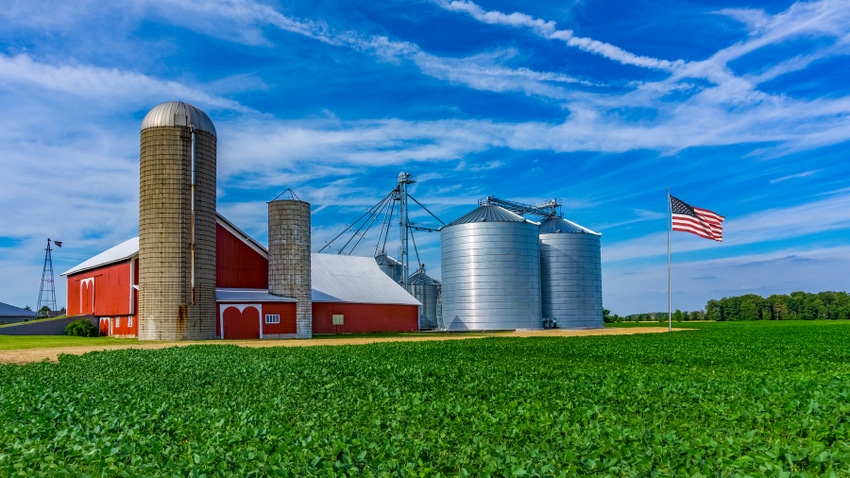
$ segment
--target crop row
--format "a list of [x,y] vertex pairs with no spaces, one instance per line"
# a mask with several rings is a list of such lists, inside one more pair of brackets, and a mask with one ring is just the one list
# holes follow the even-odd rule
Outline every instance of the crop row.
[[157,350],[126,350],[61,357],[60,362],[0,367],[0,475],[25,476],[308,476],[513,476],[848,476],[850,467],[850,325],[812,323],[764,324],[705,324],[698,331],[611,337],[559,338],[497,338],[355,346],[249,349],[230,346],[195,346]]

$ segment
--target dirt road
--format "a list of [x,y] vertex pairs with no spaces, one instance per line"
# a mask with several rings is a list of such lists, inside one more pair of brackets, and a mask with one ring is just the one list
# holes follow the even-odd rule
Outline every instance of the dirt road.
[[[224,344],[248,347],[275,347],[339,345],[354,345],[385,342],[406,342],[436,340],[459,340],[480,338],[489,336],[512,337],[550,336],[557,337],[608,335],[623,335],[667,332],[666,328],[641,328],[610,328],[587,330],[567,330],[559,329],[471,334],[436,334],[424,333],[420,335],[392,337],[357,337],[359,336],[325,338],[274,340],[229,340],[170,342],[144,342],[125,345],[81,346],[0,351],[0,364],[22,364],[47,360],[57,363],[59,354],[71,354],[80,355],[88,352],[131,348],[138,349],[158,349],[171,347],[204,344],[220,345]],[[677,331],[686,329],[673,329]]]

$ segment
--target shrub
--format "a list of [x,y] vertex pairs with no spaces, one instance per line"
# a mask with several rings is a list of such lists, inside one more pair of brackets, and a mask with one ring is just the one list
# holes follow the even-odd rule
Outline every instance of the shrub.
[[92,324],[89,319],[84,318],[72,322],[67,325],[65,329],[66,334],[70,336],[93,337],[98,336],[98,330],[96,326]]

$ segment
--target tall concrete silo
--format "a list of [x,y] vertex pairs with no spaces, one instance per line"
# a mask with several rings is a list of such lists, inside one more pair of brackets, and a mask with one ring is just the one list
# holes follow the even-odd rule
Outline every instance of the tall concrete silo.
[[450,330],[482,330],[537,329],[542,327],[540,292],[540,273],[538,225],[516,214],[494,205],[484,205],[442,228],[441,235],[442,312],[444,326]]
[[438,327],[438,302],[441,291],[441,283],[427,275],[423,264],[418,271],[409,277],[408,283],[409,293],[422,303],[419,309],[419,329],[422,330],[434,329]]
[[140,169],[139,268],[139,315],[138,338],[142,340],[183,340],[212,339],[215,335],[216,311],[216,130],[210,118],[200,109],[184,102],[167,102],[154,107],[145,117],[141,126]]
[[545,219],[540,226],[541,297],[543,318],[557,320],[557,327],[575,329],[598,328],[603,327],[602,314],[602,280],[601,267],[600,234],[559,217]]
[[295,298],[298,302],[296,308],[296,335],[300,338],[312,338],[312,298],[311,275],[311,216],[310,203],[294,199],[271,201],[268,205],[269,277],[269,293],[276,295]]

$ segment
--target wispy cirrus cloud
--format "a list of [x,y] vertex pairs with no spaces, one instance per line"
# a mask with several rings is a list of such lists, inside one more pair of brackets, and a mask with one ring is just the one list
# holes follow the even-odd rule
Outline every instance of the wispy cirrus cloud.
[[782,182],[794,179],[805,178],[811,176],[820,172],[822,170],[812,170],[785,176],[769,180],[771,184],[773,184]]
[[501,25],[519,28],[527,28],[543,38],[562,41],[569,46],[616,61],[622,64],[667,71],[673,71],[685,62],[681,60],[666,60],[636,55],[616,46],[590,38],[576,36],[572,30],[557,29],[555,22],[532,17],[526,14],[515,12],[507,14],[499,11],[488,11],[472,2],[464,0],[437,0],[436,4],[447,10],[466,13],[482,23]]
[[101,68],[84,64],[50,64],[37,61],[27,54],[11,56],[0,54],[0,84],[24,86],[29,89],[35,87],[74,95],[83,98],[110,101],[118,100],[135,104],[145,104],[165,98],[181,98],[213,108],[226,109],[247,113],[253,112],[235,101],[207,94],[202,88],[190,87],[176,81],[164,80],[135,72],[116,68]]

